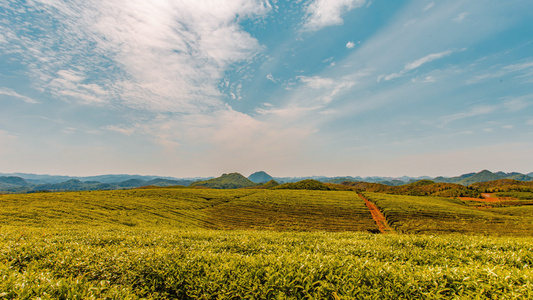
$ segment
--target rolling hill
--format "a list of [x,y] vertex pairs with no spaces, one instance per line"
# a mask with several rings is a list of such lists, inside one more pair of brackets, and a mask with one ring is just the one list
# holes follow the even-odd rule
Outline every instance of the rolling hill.
[[400,195],[423,196],[457,197],[479,197],[481,193],[476,190],[469,188],[459,184],[453,183],[434,182],[430,180],[422,180],[398,186],[391,186],[377,183],[357,182],[345,182],[340,185],[349,187],[356,191],[374,192]]
[[207,180],[194,182],[189,185],[192,187],[203,187],[217,189],[233,189],[255,187],[259,185],[253,182],[239,173],[230,173],[228,174],[224,174],[219,177]]

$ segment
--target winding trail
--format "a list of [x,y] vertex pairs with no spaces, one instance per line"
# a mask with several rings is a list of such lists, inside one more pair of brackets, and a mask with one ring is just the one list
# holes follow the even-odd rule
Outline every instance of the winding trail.
[[383,234],[394,233],[393,229],[387,224],[385,216],[383,215],[379,209],[375,204],[371,202],[361,194],[357,195],[364,200],[371,213],[372,217],[376,223],[380,232]]

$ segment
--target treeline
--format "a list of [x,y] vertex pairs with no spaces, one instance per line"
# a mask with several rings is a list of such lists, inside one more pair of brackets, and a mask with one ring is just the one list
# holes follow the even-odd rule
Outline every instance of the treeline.
[[339,185],[330,185],[330,188],[344,190],[348,187],[352,190],[359,192],[373,192],[393,194],[401,195],[422,196],[458,197],[481,197],[481,193],[480,191],[469,186],[464,186],[459,184],[447,183],[438,183],[428,180],[421,180],[416,182],[398,186],[390,186],[378,183],[356,182],[344,182]]

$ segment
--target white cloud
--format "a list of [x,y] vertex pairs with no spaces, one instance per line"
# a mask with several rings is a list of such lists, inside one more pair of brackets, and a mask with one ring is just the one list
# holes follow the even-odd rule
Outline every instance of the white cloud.
[[349,42],[346,44],[346,48],[351,49],[355,47],[355,43],[350,41],[351,42]]
[[285,118],[291,118],[296,119],[301,117],[312,111],[320,110],[323,106],[304,107],[298,106],[290,106],[283,108],[272,108],[274,107],[266,108],[260,108],[256,109],[256,112],[262,115],[274,115],[278,117]]
[[426,63],[439,59],[446,56],[450,55],[452,52],[451,50],[447,50],[442,52],[430,54],[426,56],[412,62],[405,65],[404,70],[409,71],[417,68],[421,66]]
[[270,72],[269,74],[267,74],[266,78],[271,81],[275,83],[277,83],[277,81]]
[[334,86],[336,83],[335,79],[330,78],[326,78],[318,76],[310,76],[312,77],[304,76],[298,76],[297,78],[303,83],[304,83],[311,88],[315,89],[326,88]]
[[40,103],[35,100],[31,98],[20,94],[16,92],[11,89],[7,88],[0,88],[0,95],[5,95],[20,99],[21,100],[27,103],[33,104]]
[[[262,49],[256,39],[241,29],[238,23],[243,19],[265,14],[270,8],[268,1],[255,0],[155,1],[134,0],[130,1],[114,0],[102,2],[98,0],[75,1],[36,0],[28,3],[36,8],[35,20],[22,23],[11,22],[10,28],[15,28],[18,38],[10,41],[13,51],[17,51],[39,87],[55,96],[69,100],[77,99],[86,104],[102,104],[125,105],[138,109],[153,111],[168,111],[190,113],[217,109],[224,106],[217,86],[229,65],[251,58]],[[38,38],[26,34],[28,23],[48,33]],[[49,23],[38,20],[52,19],[57,26],[51,27]]]
[[427,76],[423,81],[423,82],[428,83],[432,83],[436,82],[435,78],[432,76]]
[[303,83],[310,88],[321,91],[322,93],[319,92],[317,98],[324,103],[328,103],[332,101],[335,96],[341,92],[348,89],[352,87],[356,84],[355,80],[349,77],[340,78],[336,79],[317,76],[313,76],[309,77],[305,76],[298,76],[297,78]]
[[410,71],[418,68],[427,63],[441,58],[449,55],[453,53],[452,49],[443,52],[433,53],[425,56],[421,58],[411,62],[404,65],[404,68],[400,72],[387,75],[381,75],[378,77],[378,81],[384,80],[386,81],[401,77],[405,74]]
[[504,129],[512,129],[515,127],[512,125],[505,125],[501,127]]
[[527,121],[526,124],[526,125],[533,126],[533,119],[531,119]]
[[503,103],[503,105],[508,111],[515,112],[522,110],[533,104],[533,95],[526,95],[526,96],[510,98],[506,99]]
[[361,7],[365,4],[366,0],[314,0],[307,8],[307,14],[303,29],[307,31],[316,31],[328,26],[343,24],[342,14],[355,8]]
[[[137,123],[130,126],[109,126],[105,129],[128,135],[135,134],[145,136],[164,148],[170,163],[176,161],[176,157],[187,157],[180,167],[186,167],[189,173],[193,173],[206,170],[225,172],[238,170],[242,172],[257,171],[247,169],[256,166],[258,161],[271,166],[288,164],[304,150],[306,138],[312,134],[313,130],[306,126],[284,126],[286,124],[261,121],[234,110],[226,105],[225,109],[206,114],[189,114],[179,118],[161,115],[157,118],[147,122]],[[295,115],[287,115],[288,119]],[[199,153],[198,149],[203,149]]]
[[458,14],[456,18],[453,20],[456,22],[461,22],[470,14],[467,12],[463,12],[459,14]]
[[72,127],[66,127],[62,129],[61,132],[68,134],[72,134],[76,132],[76,128]]

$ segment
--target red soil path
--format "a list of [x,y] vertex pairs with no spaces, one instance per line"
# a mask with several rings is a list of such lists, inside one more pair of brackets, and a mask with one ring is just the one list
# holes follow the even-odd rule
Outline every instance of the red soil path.
[[373,218],[377,225],[380,232],[383,233],[393,233],[392,227],[391,229],[386,223],[386,219],[377,206],[371,202],[362,195],[358,194],[365,202],[366,206],[368,207]]
[[462,197],[458,197],[459,199],[464,200],[472,201],[485,202],[490,202],[494,203],[495,202],[499,202],[509,200],[517,200],[515,199],[509,198],[493,197],[493,194],[487,193],[483,193],[481,194],[483,198],[478,198]]

